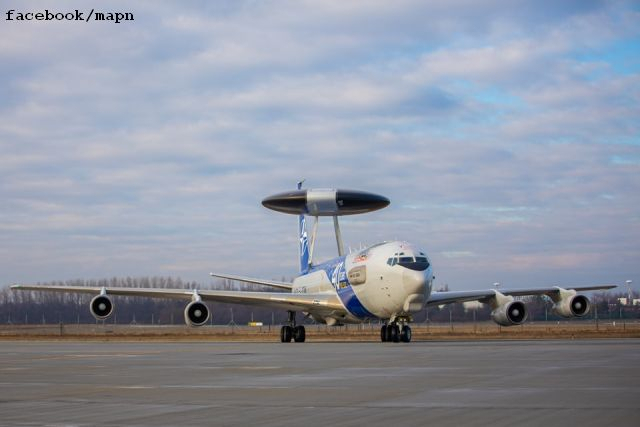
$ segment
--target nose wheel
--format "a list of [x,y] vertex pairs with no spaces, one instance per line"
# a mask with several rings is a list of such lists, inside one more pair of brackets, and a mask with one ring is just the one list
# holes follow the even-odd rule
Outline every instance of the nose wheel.
[[392,323],[383,325],[381,328],[381,342],[405,342],[407,343],[411,341],[412,335],[411,328],[405,324],[401,326],[394,322]]

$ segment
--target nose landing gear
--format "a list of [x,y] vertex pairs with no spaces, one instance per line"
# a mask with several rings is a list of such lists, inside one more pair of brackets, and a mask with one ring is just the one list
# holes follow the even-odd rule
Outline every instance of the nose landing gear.
[[306,332],[304,326],[300,325],[296,325],[295,318],[295,312],[291,311],[288,311],[288,319],[287,321],[288,325],[281,326],[280,336],[281,342],[289,342],[293,339],[294,342],[305,342],[306,336]]
[[408,325],[403,323],[401,327],[395,321],[381,326],[381,342],[403,342],[407,343],[411,341],[412,335],[411,329]]

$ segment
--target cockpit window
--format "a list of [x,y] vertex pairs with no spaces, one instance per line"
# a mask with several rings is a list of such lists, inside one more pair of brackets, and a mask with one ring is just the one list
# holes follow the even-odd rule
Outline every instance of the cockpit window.
[[387,260],[387,265],[393,266],[397,264],[404,267],[417,271],[423,271],[427,269],[430,265],[426,257],[420,256],[415,258],[406,256],[401,257],[392,257]]

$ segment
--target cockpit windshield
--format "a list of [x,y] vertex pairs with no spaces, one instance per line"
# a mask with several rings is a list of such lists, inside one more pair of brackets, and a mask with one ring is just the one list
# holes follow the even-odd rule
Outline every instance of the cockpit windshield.
[[427,269],[430,265],[426,256],[418,256],[414,257],[403,254],[405,253],[396,254],[387,260],[387,264],[391,266],[398,265],[417,271],[423,271]]

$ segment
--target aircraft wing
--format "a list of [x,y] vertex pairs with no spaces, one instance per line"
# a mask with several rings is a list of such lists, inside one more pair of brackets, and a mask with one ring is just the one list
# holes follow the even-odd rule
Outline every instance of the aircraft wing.
[[283,289],[291,290],[293,285],[290,283],[259,279],[241,276],[225,274],[215,273],[211,272],[209,276],[215,277],[237,281],[273,287]]
[[[432,292],[426,304],[430,306],[471,301],[477,300],[481,302],[485,302],[496,295],[496,289],[488,289],[487,290],[461,291]],[[497,291],[504,295],[516,296],[537,295],[543,295],[552,296],[560,293],[561,288],[557,286],[552,287],[527,289],[499,289]],[[571,289],[579,292],[611,289],[617,287],[616,285],[607,284],[582,287],[562,287],[565,289]]]
[[281,292],[256,292],[234,291],[204,290],[198,292],[202,299],[221,302],[264,306],[296,311],[315,312],[325,312],[330,311],[334,313],[346,313],[344,306],[336,294],[297,294]]
[[122,296],[136,296],[158,298],[167,298],[189,300],[197,293],[202,300],[262,306],[288,310],[330,314],[346,313],[346,310],[337,295],[331,294],[298,294],[283,292],[261,292],[237,291],[146,288],[106,287],[62,286],[12,285],[11,289],[16,290],[93,294],[97,295],[105,291],[107,295]]

